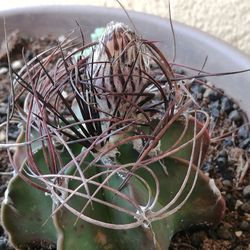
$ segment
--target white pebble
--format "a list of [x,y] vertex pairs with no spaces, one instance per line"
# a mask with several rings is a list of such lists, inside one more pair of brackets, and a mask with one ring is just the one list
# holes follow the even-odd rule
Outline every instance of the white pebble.
[[235,206],[235,210],[236,210],[244,203],[242,201],[238,200],[237,199]]
[[4,141],[6,137],[5,138],[5,134],[2,130],[0,133],[0,141]]
[[235,234],[238,238],[239,237],[244,233],[241,231],[236,231]]
[[21,68],[23,65],[21,61],[22,60],[17,60],[15,61],[11,64],[11,65],[14,70],[21,69]]
[[250,197],[250,185],[246,186],[243,190],[243,196],[247,198]]
[[8,68],[4,67],[0,68],[0,75],[3,74],[4,74],[8,72]]

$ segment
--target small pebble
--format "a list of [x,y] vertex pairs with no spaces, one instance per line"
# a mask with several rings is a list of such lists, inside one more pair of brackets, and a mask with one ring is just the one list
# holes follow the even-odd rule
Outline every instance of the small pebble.
[[220,226],[217,230],[217,236],[221,239],[228,240],[232,240],[234,238],[233,234],[230,230],[230,227],[228,225],[224,224]]
[[191,88],[189,89],[193,92],[192,93],[197,95],[198,94],[203,94],[205,91],[206,90],[204,86],[200,84],[192,84]]
[[229,193],[227,193],[225,197],[226,205],[229,210],[232,211],[235,209],[236,202],[232,195]]
[[[234,250],[249,250],[250,248],[245,248],[245,246],[243,245],[237,245],[236,247],[232,248],[229,249]],[[243,244],[244,244],[244,243],[243,242]]]
[[233,109],[238,109],[239,107],[240,106],[236,103],[233,103]]
[[243,196],[246,198],[250,198],[250,185],[246,186],[243,190]]
[[222,150],[219,152],[219,156],[227,157],[227,155],[228,155],[226,150]]
[[244,140],[239,143],[239,147],[243,149],[247,149],[250,145],[250,138],[248,138]]
[[4,141],[6,138],[5,132],[4,131],[0,131],[0,141]]
[[233,145],[233,142],[231,138],[227,138],[223,141],[223,145],[226,147],[229,147]]
[[224,179],[233,180],[235,176],[235,171],[232,167],[228,167],[224,172],[221,172],[221,174],[223,178]]
[[235,210],[236,210],[241,206],[243,205],[243,202],[239,200],[236,200],[235,206]]
[[0,250],[4,250],[9,249],[7,248],[8,244],[6,239],[2,237],[0,237]]
[[242,236],[241,235],[244,233],[241,231],[236,231],[235,234],[238,238]]
[[211,161],[208,161],[204,162],[204,163],[202,167],[202,170],[205,172],[209,172],[212,168],[212,166]]
[[223,179],[222,184],[227,187],[232,187],[232,182],[229,180],[224,180]]
[[214,107],[209,111],[211,112],[211,116],[215,118],[218,118],[220,116],[220,112],[218,108]]
[[248,138],[249,136],[249,128],[245,126],[241,126],[238,131],[238,137],[243,140]]
[[215,108],[220,109],[220,103],[218,99],[217,101],[215,101],[211,103],[210,102],[209,108],[212,108],[210,109]]
[[250,231],[250,226],[249,222],[245,221],[242,221],[239,227],[242,231]]
[[250,213],[245,213],[246,219],[246,221],[250,222]]
[[11,67],[12,65],[13,70],[17,70],[22,68],[23,65],[21,60],[17,60],[13,62],[12,61]]
[[[177,74],[183,75],[186,74],[185,70],[182,70],[184,69],[177,67],[179,68],[174,68],[174,72]],[[151,64],[150,66],[152,69],[157,68],[158,70],[158,65]]]
[[9,129],[8,133],[9,139],[15,139],[13,140],[17,139],[17,138],[19,134],[19,130],[17,126],[12,125],[12,126],[9,127]]
[[1,67],[0,70],[0,76],[2,74],[6,74],[8,72],[8,68],[4,67]]
[[221,110],[227,113],[227,114],[231,112],[233,109],[233,103],[228,97],[224,96],[221,98]]
[[235,122],[241,122],[242,121],[242,117],[239,112],[238,110],[232,110],[234,111],[230,112],[229,116],[228,116],[230,120],[234,121]]
[[218,98],[218,93],[209,88],[207,88],[203,95],[203,98],[205,98],[212,102],[217,100]]
[[6,115],[7,111],[7,104],[3,103],[1,104],[0,105],[0,114],[5,115]]
[[190,238],[191,242],[192,245],[198,248],[199,247],[200,247],[203,242],[204,241],[206,237],[206,233],[203,231],[198,231],[200,232],[196,232],[192,234]]
[[222,156],[224,155],[220,156],[217,158],[217,164],[220,170],[220,171],[224,171],[228,163],[228,159],[227,156]]
[[239,208],[244,212],[249,213],[250,213],[250,201],[245,203]]

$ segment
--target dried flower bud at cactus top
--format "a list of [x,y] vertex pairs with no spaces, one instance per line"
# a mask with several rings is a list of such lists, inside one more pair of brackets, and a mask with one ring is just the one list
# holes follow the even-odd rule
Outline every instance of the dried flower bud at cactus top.
[[152,85],[151,72],[150,67],[155,60],[159,60],[152,51],[152,49],[148,41],[142,39],[125,24],[110,22],[107,26],[104,32],[90,57],[86,71],[86,76],[89,82],[94,86],[97,96],[97,102],[102,112],[113,116],[124,117],[133,117],[136,112],[138,112],[138,107],[142,107],[141,103],[147,98],[151,99],[153,95],[153,92],[150,93],[149,86]]
[[94,85],[97,92],[97,100],[99,103],[102,110],[110,114],[114,113],[116,109],[118,109],[117,105],[120,105],[118,117],[125,112],[131,104],[136,102],[137,96],[145,85],[147,80],[143,79],[143,71],[149,72],[149,64],[147,56],[145,56],[146,50],[145,46],[141,41],[138,36],[125,25],[121,23],[116,23],[110,22],[105,30],[98,44],[95,49],[92,57],[90,57],[90,63],[87,69],[87,74],[92,76],[94,80]]

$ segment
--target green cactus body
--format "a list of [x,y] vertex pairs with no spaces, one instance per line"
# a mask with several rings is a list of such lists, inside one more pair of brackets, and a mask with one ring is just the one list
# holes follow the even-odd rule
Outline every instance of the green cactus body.
[[[133,176],[120,192],[130,198],[129,201],[116,194],[108,189],[97,190],[97,185],[89,184],[90,195],[97,191],[93,197],[127,210],[134,214],[140,214],[145,213],[145,220],[140,222],[135,228],[124,229],[129,223],[137,223],[142,217],[137,218],[118,210],[98,202],[93,199],[83,211],[83,209],[88,201],[86,197],[79,195],[66,195],[64,202],[52,205],[51,197],[25,183],[19,176],[15,176],[9,184],[2,210],[2,219],[5,228],[9,235],[13,245],[19,249],[24,249],[33,242],[45,241],[57,244],[57,249],[77,249],[167,249],[175,232],[185,229],[194,224],[207,223],[216,223],[219,219],[224,208],[223,201],[212,184],[211,180],[203,174],[193,164],[187,184],[179,198],[165,212],[153,215],[165,207],[175,196],[184,181],[188,168],[193,143],[187,145],[183,149],[161,160],[161,164],[157,161],[147,165],[158,179],[160,190],[159,197],[152,208],[148,207],[148,202],[152,202],[148,197],[148,192],[141,180]],[[161,139],[159,150],[164,152],[172,148],[178,137],[184,132],[184,122],[177,121],[170,126]],[[108,158],[118,164],[127,164],[136,162],[140,154],[132,142],[120,145],[117,149],[119,153],[116,159]],[[85,167],[95,159],[93,155],[89,154],[81,166],[87,179],[91,179],[97,172],[101,175],[93,181],[101,183],[107,178],[106,168],[99,167],[107,161],[100,159],[97,166]],[[142,168],[138,168],[133,172],[147,182],[151,189],[151,200],[156,194],[155,181],[148,171]],[[88,217],[108,224],[121,225],[117,230],[95,225],[84,220],[71,212],[70,207]],[[121,171],[110,176],[106,184],[117,191],[127,173]],[[86,192],[79,179],[69,179],[65,187],[86,196]],[[193,138],[194,129],[194,120],[190,119],[188,127],[185,134],[179,143],[183,144]],[[41,148],[35,155],[35,160],[46,173],[46,166]],[[204,154],[207,148],[209,137],[205,134],[196,141],[196,145],[201,147],[200,141],[204,141],[203,148]],[[187,200],[181,208],[173,211],[186,198],[192,186],[198,170],[198,178],[195,186]],[[71,159],[66,150],[61,150],[62,165],[66,165]],[[65,170],[65,174],[77,177],[75,165]],[[81,146],[76,144],[70,147],[75,156],[81,152]],[[171,133],[175,138],[168,139]],[[163,169],[162,162],[166,168],[167,172]],[[202,128],[198,124],[198,131]],[[194,157],[196,164],[198,158]],[[27,169],[24,164],[23,170]]]

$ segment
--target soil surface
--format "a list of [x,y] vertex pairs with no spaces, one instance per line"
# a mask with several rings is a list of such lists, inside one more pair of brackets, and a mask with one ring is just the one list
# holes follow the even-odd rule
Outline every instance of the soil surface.
[[[205,84],[201,84],[201,81],[194,80],[185,83],[189,88],[202,108],[211,115],[210,132],[211,138],[211,144],[207,158],[202,168],[210,177],[214,179],[224,198],[227,206],[225,215],[222,221],[215,227],[200,226],[191,228],[187,231],[176,234],[173,239],[170,248],[172,250],[190,249],[217,250],[231,249],[234,250],[250,250],[250,173],[249,169],[250,143],[250,132],[248,122],[245,116],[236,103],[224,94],[223,91],[213,88],[212,84],[204,80]],[[46,37],[37,39],[20,37],[18,30],[9,35],[9,45],[12,68],[17,71],[23,66],[23,57],[28,61],[37,54],[45,49],[57,44],[57,41],[50,37]],[[10,90],[10,86],[7,57],[4,45],[0,49],[0,123],[5,122],[7,106]],[[7,153],[3,149],[0,152],[0,200],[4,200],[4,193],[12,173],[12,169],[10,165]],[[0,225],[0,249],[12,249],[8,244],[8,240],[3,228]],[[17,125],[11,125],[8,136],[9,141],[15,141],[19,133]],[[0,128],[0,143],[4,143],[6,138],[4,128]],[[31,249],[53,249],[54,246],[46,247],[38,246]],[[185,74],[184,70],[176,69],[176,74]],[[154,73],[157,75],[157,68]]]

